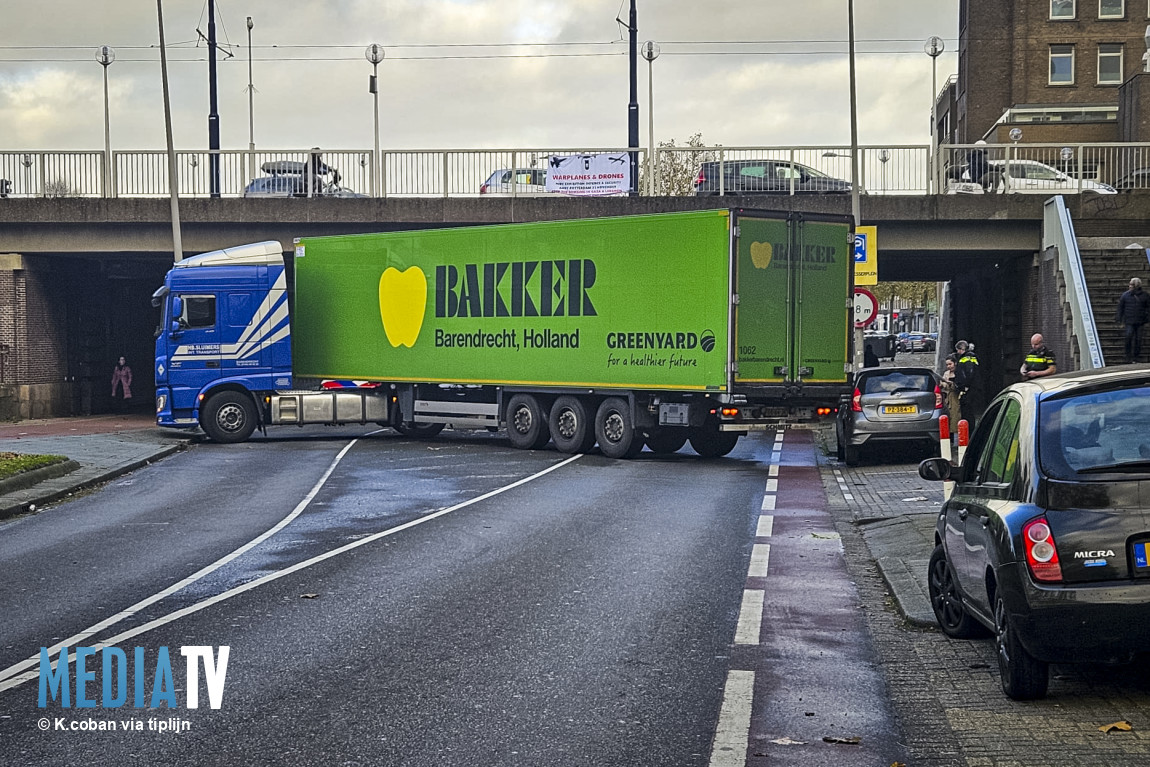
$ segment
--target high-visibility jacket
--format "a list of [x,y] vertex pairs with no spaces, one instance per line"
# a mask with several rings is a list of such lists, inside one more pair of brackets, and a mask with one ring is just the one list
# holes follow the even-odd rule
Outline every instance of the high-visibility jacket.
[[1055,359],[1054,355],[1047,347],[1043,346],[1038,349],[1032,349],[1027,355],[1024,361],[1024,366],[1027,371],[1031,371],[1038,372],[1043,371],[1055,364]]

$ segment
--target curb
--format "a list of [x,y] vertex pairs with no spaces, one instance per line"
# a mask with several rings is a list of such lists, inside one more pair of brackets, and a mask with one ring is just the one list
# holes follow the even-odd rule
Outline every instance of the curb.
[[[25,513],[30,505],[40,506],[63,498],[70,494],[105,482],[153,463],[185,448],[187,443],[181,443],[165,447],[159,449],[149,457],[124,464],[64,487],[42,493],[34,498],[26,499],[17,503],[8,503],[0,506],[0,520],[16,516]],[[5,504],[3,500],[0,504]]]
[[26,489],[46,480],[60,477],[77,470],[81,468],[80,463],[70,459],[28,471],[0,480],[0,496],[9,493]]

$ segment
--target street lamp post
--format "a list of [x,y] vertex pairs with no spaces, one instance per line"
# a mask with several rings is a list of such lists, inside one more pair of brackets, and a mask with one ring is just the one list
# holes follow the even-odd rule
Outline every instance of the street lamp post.
[[653,62],[659,55],[661,50],[658,44],[653,41],[646,41],[643,46],[641,52],[644,59],[648,61],[649,77],[649,99],[648,104],[649,126],[649,145],[647,161],[648,195],[654,197],[655,187],[654,172],[655,168],[654,159],[655,149],[653,123]]
[[369,85],[369,92],[373,94],[374,100],[374,149],[371,176],[372,196],[380,197],[380,155],[378,82],[377,78],[378,66],[385,56],[382,45],[372,43],[365,50],[365,57],[373,66],[373,73],[370,78]]
[[857,114],[855,47],[854,0],[848,0],[849,54],[849,84],[850,106],[851,158],[851,191],[852,213],[855,229],[859,226],[861,222],[859,191],[859,174],[858,170],[859,162]]
[[937,160],[936,156],[938,151],[937,122],[936,108],[937,102],[937,58],[945,51],[945,42],[939,36],[933,36],[926,41],[924,50],[932,60],[932,81],[930,117],[931,121],[930,131],[931,135],[931,153],[928,165],[929,180],[928,185],[928,193],[933,192],[937,184],[934,170]]
[[111,177],[111,166],[112,158],[110,144],[109,90],[108,85],[108,68],[115,59],[115,50],[109,46],[104,45],[97,49],[95,56],[97,62],[101,64],[103,71],[104,117],[104,132],[105,144],[104,165],[102,177],[103,183],[103,196],[111,197],[110,181]]
[[882,191],[884,195],[886,192],[886,168],[887,164],[891,158],[890,152],[884,148],[879,153],[878,158],[881,164],[882,172]]
[[249,104],[249,154],[248,158],[249,174],[249,180],[255,179],[255,153],[254,130],[254,97],[252,39],[253,19],[249,16],[246,20],[248,35],[249,80],[248,84]]

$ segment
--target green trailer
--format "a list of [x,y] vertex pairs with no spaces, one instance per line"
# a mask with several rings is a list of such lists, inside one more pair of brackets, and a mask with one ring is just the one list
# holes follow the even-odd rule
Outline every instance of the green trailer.
[[647,446],[658,453],[675,452],[689,440],[697,453],[713,457],[730,452],[741,434],[789,420],[812,420],[821,408],[831,411],[847,388],[851,356],[852,258],[849,217],[732,209],[595,219],[512,224],[299,239],[294,252],[295,288],[291,335],[294,376],[374,382],[386,393],[388,422],[407,435],[432,435],[444,427],[505,429],[517,448],[539,448],[552,441],[562,452],[586,451],[597,442],[605,455],[625,458]]

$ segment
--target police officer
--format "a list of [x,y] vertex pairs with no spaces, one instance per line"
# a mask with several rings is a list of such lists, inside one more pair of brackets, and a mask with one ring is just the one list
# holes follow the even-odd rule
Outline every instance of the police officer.
[[1025,380],[1048,376],[1057,372],[1054,354],[1044,344],[1043,335],[1035,333],[1030,340],[1031,348],[1020,369],[1020,373]]
[[978,360],[973,350],[973,345],[964,340],[960,340],[955,347],[956,368],[954,381],[960,397],[960,406],[963,419],[967,421],[972,430],[981,411],[975,402],[975,393],[971,390],[977,386],[978,370]]

